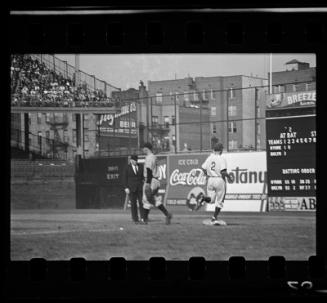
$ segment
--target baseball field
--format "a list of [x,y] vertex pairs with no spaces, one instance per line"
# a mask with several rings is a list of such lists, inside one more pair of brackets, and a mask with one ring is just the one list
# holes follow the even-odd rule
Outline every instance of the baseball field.
[[227,213],[221,213],[221,219],[226,220],[227,226],[203,226],[202,221],[211,215],[205,211],[191,212],[182,208],[177,208],[170,208],[174,215],[171,225],[165,225],[164,216],[157,210],[152,210],[150,214],[150,221],[148,225],[136,225],[131,222],[130,211],[104,209],[106,210],[13,210],[11,214],[11,260],[28,260],[34,257],[40,257],[50,260],[67,260],[73,257],[83,257],[88,260],[106,260],[116,256],[121,256],[129,260],[146,260],[154,256],[162,256],[170,260],[187,260],[193,256],[202,256],[209,260],[227,260],[231,256],[243,256],[248,260],[265,260],[274,255],[282,255],[288,260],[305,260],[311,255],[315,255],[315,212],[309,212]]

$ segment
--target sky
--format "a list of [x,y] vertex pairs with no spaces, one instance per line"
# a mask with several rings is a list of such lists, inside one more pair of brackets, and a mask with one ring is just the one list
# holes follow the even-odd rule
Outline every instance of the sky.
[[[108,55],[84,54],[80,56],[80,70],[95,76],[97,78],[124,90],[130,88],[138,88],[141,79],[147,87],[148,81],[180,79],[190,76],[195,77],[223,76],[242,75],[251,75],[266,78],[269,71],[269,54],[167,54],[146,54]],[[311,68],[316,66],[316,58],[315,54],[272,54],[272,71],[282,71],[286,69],[285,63],[293,59],[310,63]],[[75,65],[75,55],[60,54],[55,56],[66,61],[72,65]]]

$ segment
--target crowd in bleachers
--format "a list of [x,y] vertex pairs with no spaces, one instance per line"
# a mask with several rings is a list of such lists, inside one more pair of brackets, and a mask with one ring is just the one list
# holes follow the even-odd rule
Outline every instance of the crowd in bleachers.
[[42,62],[27,55],[13,55],[11,62],[11,102],[12,106],[32,106],[67,107],[114,106],[114,102],[100,89],[90,89],[84,82],[76,87],[73,79],[66,78],[60,73],[50,69]]

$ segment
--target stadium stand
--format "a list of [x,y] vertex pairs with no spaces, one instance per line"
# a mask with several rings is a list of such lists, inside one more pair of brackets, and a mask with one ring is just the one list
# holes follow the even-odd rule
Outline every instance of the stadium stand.
[[54,71],[47,67],[45,63],[33,58],[29,55],[16,54],[11,57],[11,106],[21,106],[76,107],[113,107],[114,103],[112,99],[106,95],[104,91],[100,89],[90,89],[84,81],[77,86],[74,85],[74,79],[65,78],[62,73]]

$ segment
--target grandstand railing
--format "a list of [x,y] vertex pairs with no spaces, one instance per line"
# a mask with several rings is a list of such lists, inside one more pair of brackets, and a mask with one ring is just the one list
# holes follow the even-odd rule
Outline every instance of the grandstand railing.
[[33,59],[45,64],[47,68],[61,74],[74,82],[76,86],[82,84],[86,84],[87,88],[92,91],[99,90],[103,91],[107,97],[111,97],[112,91],[120,91],[120,89],[110,84],[103,80],[98,79],[93,75],[91,75],[80,70],[76,72],[75,67],[71,65],[66,61],[64,61],[50,54],[34,54],[30,56],[33,58]]

